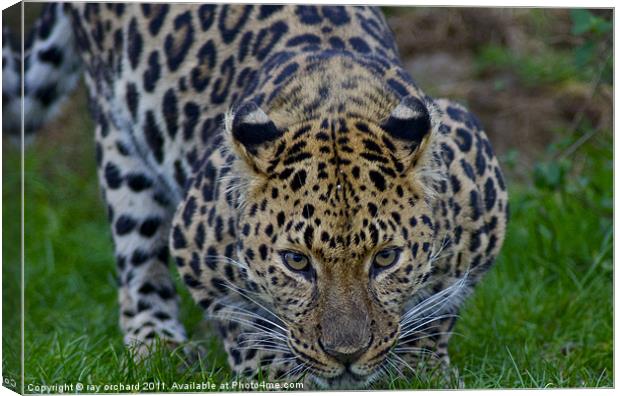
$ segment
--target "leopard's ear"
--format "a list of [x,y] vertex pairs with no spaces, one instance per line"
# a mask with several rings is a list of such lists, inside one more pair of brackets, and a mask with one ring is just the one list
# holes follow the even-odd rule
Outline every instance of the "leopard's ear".
[[267,168],[277,142],[283,135],[283,131],[277,128],[274,123],[263,110],[253,102],[246,102],[234,108],[228,115],[226,122],[226,129],[229,134],[236,152],[243,159],[253,168],[257,171],[264,172]]
[[396,144],[398,153],[397,156],[402,160],[407,160],[410,164],[416,161],[423,153],[428,145],[434,123],[431,116],[431,112],[425,103],[421,100],[412,96],[407,96],[395,107],[387,119],[381,124],[381,128],[391,137]]

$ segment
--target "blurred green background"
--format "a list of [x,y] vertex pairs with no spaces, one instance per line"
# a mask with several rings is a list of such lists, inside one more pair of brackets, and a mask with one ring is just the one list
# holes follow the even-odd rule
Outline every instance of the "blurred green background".
[[[612,254],[613,247],[612,20],[612,10],[473,8],[385,8],[385,12],[396,37],[406,67],[425,90],[433,97],[448,97],[466,104],[483,122],[506,173],[511,196],[511,218],[505,246],[499,260],[462,311],[449,351],[465,388],[613,387]],[[27,384],[82,383],[129,383],[154,380],[168,383],[207,380],[222,381],[230,377],[220,345],[214,337],[207,337],[208,356],[188,369],[178,370],[183,358],[162,349],[148,362],[134,365],[123,347],[117,320],[115,273],[112,243],[96,178],[92,121],[88,116],[84,87],[80,87],[64,108],[62,115],[40,133],[25,154],[25,249],[26,255],[25,376]],[[19,269],[20,151],[3,139],[3,258],[4,374],[18,374],[18,322],[15,313]],[[376,386],[387,389],[456,387],[459,383],[431,373],[420,373],[408,379],[389,378]],[[194,340],[205,339],[200,313],[181,286],[183,301],[182,318]],[[34,15],[37,5],[27,4],[27,16]]]

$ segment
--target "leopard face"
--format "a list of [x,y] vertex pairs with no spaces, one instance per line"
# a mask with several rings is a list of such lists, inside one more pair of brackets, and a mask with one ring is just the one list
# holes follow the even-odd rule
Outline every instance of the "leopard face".
[[[261,110],[251,105],[240,110],[238,118],[232,121],[233,143],[250,175],[240,196],[236,250],[238,259],[248,270],[248,276],[262,292],[262,299],[272,306],[278,318],[287,330],[287,344],[293,354],[321,377],[337,382],[350,377],[356,380],[368,378],[379,368],[398,337],[400,316],[405,302],[426,282],[430,269],[431,246],[434,242],[433,214],[423,182],[415,175],[427,160],[424,155],[430,144],[431,122],[429,112],[419,99],[410,98],[408,106],[400,105],[383,125],[360,118],[326,118],[297,124],[280,131]],[[261,136],[274,136],[267,141],[255,142],[258,130]],[[414,126],[403,135],[403,125]]]

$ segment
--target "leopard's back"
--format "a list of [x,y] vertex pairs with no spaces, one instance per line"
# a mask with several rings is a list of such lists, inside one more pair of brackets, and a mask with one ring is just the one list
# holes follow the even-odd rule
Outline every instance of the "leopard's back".
[[[342,50],[364,56],[379,54],[391,60],[397,60],[397,53],[389,30],[379,11],[371,7],[334,7],[251,5],[116,4],[78,3],[70,5],[77,45],[83,58],[95,118],[108,120],[130,137],[124,144],[133,146],[166,180],[171,190],[180,191],[202,155],[220,142],[218,135],[224,121],[224,115],[238,102],[252,97],[258,102],[273,100],[273,93],[295,73],[300,65],[297,59],[319,51]],[[177,200],[183,195],[175,192]]]

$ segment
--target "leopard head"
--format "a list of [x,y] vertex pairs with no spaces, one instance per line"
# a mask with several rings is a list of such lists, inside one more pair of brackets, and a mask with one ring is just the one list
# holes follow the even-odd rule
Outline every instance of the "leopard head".
[[433,130],[436,126],[430,104],[420,97],[408,96],[387,111],[383,119],[375,121],[353,114],[304,121],[294,125],[277,125],[267,113],[253,103],[244,103],[228,118],[226,127],[236,159],[235,172],[244,175],[238,195],[236,258],[247,268],[247,275],[257,286],[262,300],[271,307],[287,330],[287,345],[297,358],[310,368],[317,382],[331,387],[362,384],[376,373],[399,337],[401,316],[406,302],[425,285],[431,270],[431,249],[435,240],[435,222],[429,200],[431,193],[424,176],[432,161]]

